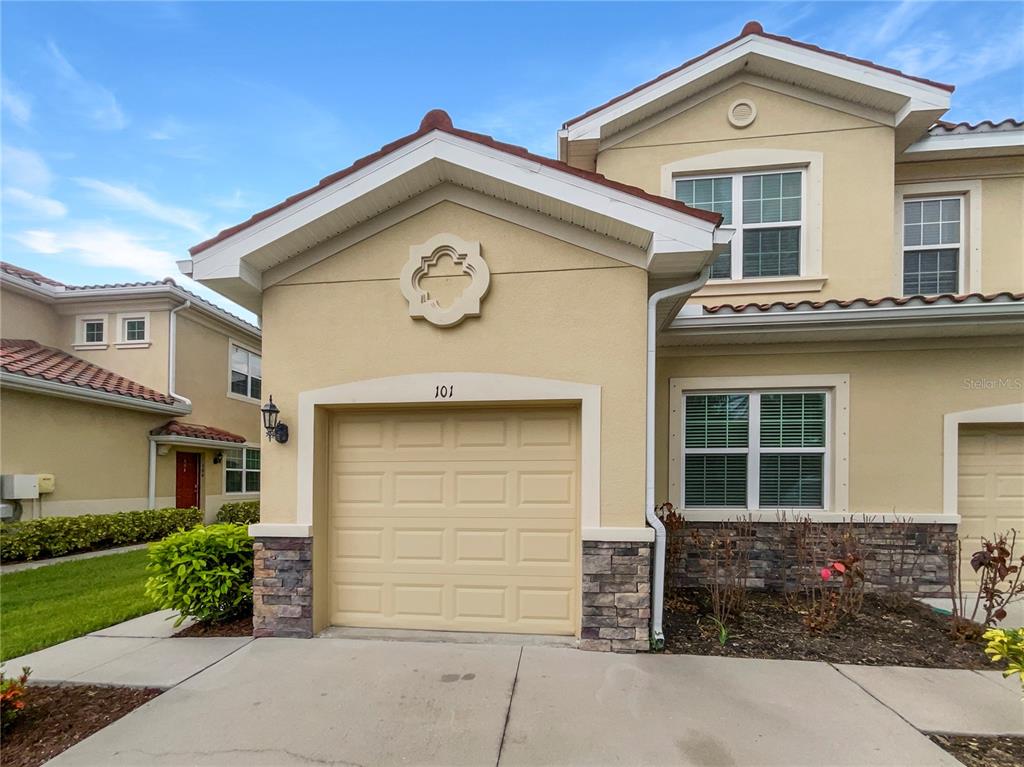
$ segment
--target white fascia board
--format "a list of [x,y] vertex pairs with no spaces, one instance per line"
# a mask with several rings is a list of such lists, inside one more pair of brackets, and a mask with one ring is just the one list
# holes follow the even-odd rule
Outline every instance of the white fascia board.
[[130,410],[178,415],[186,415],[191,413],[191,407],[186,405],[172,405],[133,398],[85,388],[14,374],[5,373],[0,378],[0,386],[10,389],[53,396],[80,401],[99,403]]
[[433,131],[284,209],[214,245],[193,257],[193,279],[201,280],[240,277],[252,284],[258,276],[253,269],[247,276],[243,259],[249,254],[269,244],[431,161],[445,162],[637,227],[675,240],[690,251],[710,251],[715,227],[712,223],[567,172],[441,131]]
[[750,55],[759,55],[806,69],[905,96],[914,111],[921,109],[948,109],[951,95],[945,90],[867,66],[779,41],[757,36],[748,36],[672,75],[656,82],[641,91],[619,101],[565,129],[569,140],[601,139],[603,126],[638,109],[646,104],[669,95],[674,91],[743,57]]
[[911,322],[931,322],[954,323],[958,321],[973,323],[983,319],[996,320],[1024,321],[1024,302],[1007,302],[970,305],[952,305],[938,306],[932,305],[895,307],[883,309],[848,309],[738,313],[721,316],[711,315],[679,315],[668,329],[690,331],[727,329],[733,331],[749,328],[754,332],[770,328],[791,327],[814,325],[869,325],[874,323]]
[[928,136],[916,142],[903,151],[903,155],[920,154],[935,152],[980,149],[1003,148],[1013,148],[1020,149],[1024,148],[1024,131],[992,131],[986,132],[966,133]]

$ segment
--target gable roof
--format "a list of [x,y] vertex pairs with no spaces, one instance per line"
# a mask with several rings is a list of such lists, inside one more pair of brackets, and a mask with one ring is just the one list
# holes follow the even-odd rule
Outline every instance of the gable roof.
[[954,86],[905,73],[899,70],[787,37],[766,32],[758,22],[752,20],[745,25],[739,35],[676,67],[565,122],[559,132],[559,157],[579,157],[579,165],[593,159],[591,153],[597,150],[579,143],[571,154],[568,145],[576,142],[609,140],[646,121],[655,121],[672,112],[671,108],[701,94],[712,94],[715,87],[725,87],[737,77],[759,78],[822,94],[868,110],[877,116],[873,119],[896,126],[897,149],[905,148],[922,135],[947,110]]
[[425,115],[418,130],[386,145],[376,151],[357,160],[347,167],[325,177],[313,186],[291,196],[276,205],[254,214],[247,220],[223,230],[212,237],[191,247],[188,252],[194,256],[208,249],[212,246],[335,183],[435,130],[538,163],[565,173],[594,182],[665,207],[719,225],[722,220],[721,215],[689,206],[676,200],[651,194],[640,188],[611,180],[600,174],[576,168],[561,161],[531,153],[523,147],[499,141],[487,135],[468,131],[454,127],[450,117],[443,109],[433,109]]
[[614,97],[602,104],[566,121],[562,127],[567,128],[645,89],[710,57],[720,51],[747,37],[755,36],[791,45],[838,59],[842,61],[859,65],[935,87],[951,92],[955,91],[955,86],[908,74],[894,68],[881,65],[866,59],[857,58],[788,37],[766,32],[758,21],[748,21],[737,36],[647,81],[624,93]]
[[260,328],[191,291],[182,287],[169,276],[161,280],[132,282],[83,285],[75,285],[64,283],[23,267],[0,260],[0,275],[11,279],[16,284],[31,288],[36,293],[41,293],[52,299],[72,300],[103,293],[117,292],[121,298],[133,297],[132,291],[144,292],[148,294],[155,292],[167,292],[181,301],[191,301],[194,306],[202,311],[259,337],[261,333]]
[[0,369],[5,375],[4,383],[8,384],[20,379],[26,379],[107,394],[115,397],[184,409],[179,401],[167,394],[162,393],[59,349],[42,345],[33,340],[21,339],[0,339]]
[[722,216],[602,176],[477,133],[455,128],[446,112],[434,110],[425,115],[417,131],[387,145],[303,191],[191,248],[191,261],[178,262],[184,273],[257,312],[263,290],[292,273],[332,254],[443,199],[458,199],[471,206],[482,196],[498,202],[494,209],[510,209],[509,220],[520,220],[523,209],[547,217],[571,241],[586,237],[590,249],[652,272],[694,276],[723,247],[729,236],[717,230]]

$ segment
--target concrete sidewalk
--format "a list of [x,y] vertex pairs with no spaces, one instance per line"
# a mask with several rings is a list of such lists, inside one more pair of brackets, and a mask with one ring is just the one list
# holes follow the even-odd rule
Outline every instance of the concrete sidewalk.
[[[1001,721],[1000,732],[1024,732],[1014,719],[1019,693],[985,672],[888,669],[838,668],[823,663],[661,655],[613,655],[553,647],[327,638],[312,640],[260,639],[249,643],[56,758],[52,765],[296,765],[314,763],[353,765],[730,765],[753,767],[769,765],[950,765],[959,763],[922,734],[917,723],[945,732],[960,732],[968,710],[985,706],[987,721]],[[949,696],[937,707],[913,690],[940,676],[943,682],[929,694]],[[160,640],[144,649],[156,654]]]
[[171,688],[226,657],[251,641],[251,637],[237,638],[169,638],[188,623],[174,629],[171,611],[159,611],[23,656],[10,659],[4,663],[6,669],[19,670],[25,665],[32,669],[31,682],[38,684],[71,683]]

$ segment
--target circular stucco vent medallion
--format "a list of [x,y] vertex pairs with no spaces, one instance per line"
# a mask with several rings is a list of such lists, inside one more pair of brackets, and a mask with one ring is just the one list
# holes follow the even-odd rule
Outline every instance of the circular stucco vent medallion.
[[753,123],[757,115],[757,111],[755,103],[748,99],[741,99],[732,103],[728,110],[728,120],[734,127],[743,128],[748,126]]
[[402,270],[399,281],[402,292],[409,304],[410,317],[424,319],[439,327],[450,327],[458,324],[468,317],[480,316],[482,300],[488,292],[490,279],[489,268],[480,253],[480,243],[468,241],[449,233],[436,235],[424,243],[410,247],[410,255]]

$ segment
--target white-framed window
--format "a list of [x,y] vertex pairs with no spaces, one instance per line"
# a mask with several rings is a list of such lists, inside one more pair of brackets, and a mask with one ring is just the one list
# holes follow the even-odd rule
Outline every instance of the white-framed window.
[[676,199],[694,207],[721,213],[723,218],[722,228],[734,230],[731,252],[722,254],[712,265],[711,279],[751,279],[800,275],[805,223],[805,170],[798,168],[700,176],[681,176],[674,179]]
[[830,453],[830,394],[828,390],[804,390],[728,391],[688,392],[683,395],[681,504],[684,509],[824,509],[828,508]]
[[224,492],[228,494],[253,493],[260,491],[260,474],[261,458],[259,448],[245,448],[229,449],[224,451]]
[[133,346],[137,345],[148,344],[150,340],[150,321],[148,312],[140,312],[136,313],[122,313],[117,315],[117,345]]
[[106,337],[106,316],[101,314],[82,316],[77,317],[75,336],[75,346],[105,346],[108,341]]
[[229,390],[232,394],[257,400],[261,398],[262,379],[261,360],[261,355],[235,343],[230,343],[230,373]]
[[964,223],[964,199],[962,195],[936,197],[903,198],[902,253],[902,287],[904,295],[929,295],[961,292],[963,277],[965,232]]

